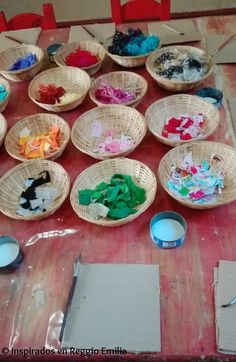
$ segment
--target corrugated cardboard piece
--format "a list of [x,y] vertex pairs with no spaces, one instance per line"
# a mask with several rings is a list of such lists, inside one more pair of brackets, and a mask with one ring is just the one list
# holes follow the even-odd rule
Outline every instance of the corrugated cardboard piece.
[[5,50],[11,47],[19,46],[19,43],[16,42],[5,37],[5,35],[8,35],[22,42],[22,43],[35,45],[37,42],[41,29],[39,28],[33,28],[31,29],[25,29],[14,31],[12,31],[2,32],[0,36],[0,52]]
[[[213,57],[216,64],[231,63],[236,63],[236,36],[232,39]],[[208,52],[211,53],[219,47],[224,41],[230,37],[230,34],[226,34],[222,35],[211,35],[207,36],[206,40]]]
[[227,100],[229,108],[232,124],[233,127],[235,132],[236,132],[236,97],[234,98],[228,98]]
[[[113,23],[107,23],[103,24],[88,24],[83,26],[90,31],[95,36],[97,40],[101,42],[105,42],[107,38],[108,38],[114,35],[115,31],[115,24]],[[94,40],[94,38],[81,26],[72,26],[70,29],[69,39],[68,42],[80,41],[89,40]]]
[[131,352],[160,352],[161,347],[160,338],[160,313],[159,290],[159,266],[155,265],[111,264],[81,264],[80,270],[71,306],[66,323],[62,345],[62,347],[68,348],[72,347],[79,348],[92,348],[101,350],[102,346],[108,349],[113,349],[118,346]]
[[216,324],[216,334],[217,350],[222,353],[229,354],[236,354],[236,304],[223,308],[222,305],[226,304],[236,296],[236,262],[226,261],[219,261],[219,268],[214,268],[215,294],[215,302]]
[[[201,40],[202,36],[196,27],[191,19],[186,19],[182,20],[173,20],[166,22],[153,22],[148,24],[148,30],[149,34],[155,34],[159,36],[161,40],[161,45],[176,44],[181,43],[192,42]],[[165,24],[185,34],[184,35],[180,35],[164,27],[163,24]]]

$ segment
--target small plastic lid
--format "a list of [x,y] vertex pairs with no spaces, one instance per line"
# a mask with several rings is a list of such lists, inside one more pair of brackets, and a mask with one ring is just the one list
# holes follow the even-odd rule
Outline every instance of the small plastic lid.
[[210,103],[216,106],[216,107],[220,107],[222,103],[223,95],[223,93],[218,89],[217,88],[205,87],[206,88],[202,88],[196,91],[195,95],[196,95],[202,98],[209,103]]
[[59,43],[54,43],[56,44],[52,44],[47,48],[47,52],[49,56],[55,55],[55,54],[57,51],[63,44]]

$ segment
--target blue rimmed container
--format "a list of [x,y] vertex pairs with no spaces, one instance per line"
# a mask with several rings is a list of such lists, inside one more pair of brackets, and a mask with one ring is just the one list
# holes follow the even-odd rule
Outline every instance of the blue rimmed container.
[[218,108],[221,106],[223,98],[223,93],[218,89],[210,87],[204,87],[206,88],[202,88],[196,91],[195,95],[200,97],[202,98],[209,103],[213,104],[214,105]]
[[179,214],[175,212],[171,211],[166,211],[155,214],[150,222],[150,236],[155,245],[163,249],[169,249],[179,247],[184,241],[187,229],[187,224],[184,218]]
[[17,240],[10,236],[0,236],[0,273],[6,274],[15,271],[21,264],[23,260],[24,255],[22,250]]

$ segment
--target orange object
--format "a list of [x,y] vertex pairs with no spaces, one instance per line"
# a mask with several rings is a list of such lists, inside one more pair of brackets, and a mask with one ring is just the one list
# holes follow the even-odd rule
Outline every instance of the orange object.
[[59,148],[60,144],[60,131],[59,126],[55,125],[50,129],[48,134],[41,134],[33,136],[29,134],[28,136],[25,135],[19,138],[19,143],[18,141],[19,149],[19,154],[24,155],[26,159],[42,158],[54,152]]

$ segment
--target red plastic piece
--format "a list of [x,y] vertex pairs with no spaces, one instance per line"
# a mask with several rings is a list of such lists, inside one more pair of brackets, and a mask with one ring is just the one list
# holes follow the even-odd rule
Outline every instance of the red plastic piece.
[[53,84],[49,84],[47,85],[41,84],[38,91],[39,101],[42,103],[51,104],[55,104],[56,102],[60,103],[60,97],[64,95],[65,93],[65,89],[62,87],[57,87]]
[[97,63],[98,63],[99,59],[94,55],[90,52],[85,50],[81,50],[80,47],[73,52],[69,53],[66,57],[66,65],[70,66],[79,67],[86,67],[91,66]]
[[33,13],[24,13],[16,15],[9,20],[7,22],[3,11],[0,12],[0,31],[15,30],[31,28],[40,27],[43,29],[53,29],[57,28],[54,11],[53,7],[51,3],[47,3],[42,5],[42,9],[43,15],[41,15]]
[[111,7],[112,21],[117,24],[125,22],[140,20],[156,19],[158,18],[161,20],[170,20],[170,0],[161,0],[158,2],[154,0],[130,0],[126,2],[126,3],[122,5],[120,0],[110,0]]

